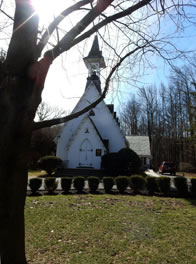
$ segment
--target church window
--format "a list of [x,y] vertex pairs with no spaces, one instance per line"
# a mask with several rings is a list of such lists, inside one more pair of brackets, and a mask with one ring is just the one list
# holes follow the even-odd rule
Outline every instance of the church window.
[[96,149],[96,156],[101,156],[102,150],[100,149]]
[[93,110],[92,110],[89,112],[89,116],[95,116],[95,114]]

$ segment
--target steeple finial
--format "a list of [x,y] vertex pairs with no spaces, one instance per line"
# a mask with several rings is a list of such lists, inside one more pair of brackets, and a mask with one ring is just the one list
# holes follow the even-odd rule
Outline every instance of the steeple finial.
[[99,48],[98,36],[96,35],[93,42],[91,49],[88,55],[88,56],[83,59],[87,68],[88,68],[89,72],[89,76],[91,76],[96,73],[96,74],[99,78],[100,72],[100,68],[106,68],[104,59],[102,55],[102,51]]
[[99,44],[97,35],[96,35],[93,42],[91,49],[88,55],[88,59],[89,57],[93,58],[92,57],[102,58],[102,53],[99,48]]

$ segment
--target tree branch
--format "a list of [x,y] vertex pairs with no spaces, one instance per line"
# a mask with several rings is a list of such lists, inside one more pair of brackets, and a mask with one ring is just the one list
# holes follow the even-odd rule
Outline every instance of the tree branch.
[[79,10],[79,8],[90,3],[94,1],[95,0],[83,0],[73,5],[66,9],[57,16],[48,27],[46,31],[44,33],[37,46],[37,57],[38,59],[41,55],[41,53],[48,41],[51,35],[63,19],[75,11]]
[[97,10],[96,6],[90,10],[72,29],[66,34],[56,46],[54,49],[50,50],[45,53],[45,56],[50,56],[53,60],[66,50],[67,50],[65,47],[69,46],[72,42],[76,36],[78,36],[90,23],[94,21],[96,17],[98,17],[100,13]]
[[15,20],[11,17],[11,16],[1,9],[1,6],[0,8],[0,12],[1,12],[6,16],[13,21]]
[[119,67],[125,59],[140,49],[143,49],[149,45],[149,43],[137,47],[133,50],[129,52],[119,60],[119,61],[111,70],[106,80],[104,89],[102,95],[95,101],[91,104],[79,111],[70,115],[60,118],[53,119],[51,120],[47,120],[40,122],[35,122],[33,126],[33,130],[37,130],[42,128],[49,127],[67,122],[78,117],[93,108],[102,101],[105,97],[107,93],[109,88],[109,84],[113,74]]
[[[123,11],[108,17],[96,25],[95,25],[89,30],[77,38],[74,37],[78,36],[99,14],[100,13],[97,13],[96,8],[92,9],[82,20],[69,32],[66,34],[59,44],[53,49],[46,53],[48,54],[50,53],[53,58],[53,59],[60,55],[62,53],[68,50],[83,40],[89,37],[101,28],[114,21],[121,18],[131,14],[134,12],[150,3],[153,0],[142,0],[142,1],[130,7]],[[88,21],[83,21],[86,20]]]

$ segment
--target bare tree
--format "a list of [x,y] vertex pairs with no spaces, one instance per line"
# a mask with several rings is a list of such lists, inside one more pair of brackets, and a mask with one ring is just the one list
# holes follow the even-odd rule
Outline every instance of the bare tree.
[[59,107],[55,106],[51,106],[45,102],[41,102],[38,107],[36,113],[36,120],[41,121],[42,121],[55,118],[59,118],[63,117],[68,114],[68,111],[65,110]]
[[121,126],[126,136],[127,135],[139,135],[139,131],[141,112],[141,106],[135,97],[134,95],[128,102],[122,111],[120,119],[121,119]]
[[196,73],[195,67],[190,64],[188,65],[184,65],[183,67],[179,68],[180,67],[175,67],[173,71],[171,76],[171,80],[173,84],[178,90],[182,104],[183,109],[186,114],[186,116],[182,122],[184,123],[185,129],[189,130],[189,132],[193,137],[193,132],[191,128],[193,123],[193,122],[194,117],[191,105],[192,106],[194,102],[194,98],[193,98],[192,94],[195,90],[195,88],[193,84],[195,83]]
[[139,95],[143,100],[142,107],[143,111],[146,115],[147,125],[148,133],[150,144],[151,146],[152,141],[152,137],[154,132],[156,115],[157,105],[157,91],[156,87],[152,87],[150,86],[145,88],[143,87],[139,89]]
[[196,74],[194,65],[191,63],[180,68],[178,67],[174,67],[170,76],[168,86],[161,84],[158,94],[152,87],[144,87],[139,90],[139,95],[136,100],[130,97],[130,100],[124,108],[121,118],[122,127],[124,131],[129,133],[132,131],[132,136],[135,133],[130,129],[135,125],[133,111],[136,105],[140,106],[140,112],[143,110],[140,114],[140,118],[137,118],[137,135],[141,135],[140,132],[141,131],[140,127],[145,126],[144,134],[149,136],[151,140],[151,150],[153,158],[152,165],[157,169],[162,160],[172,160],[180,167],[181,162],[186,164],[194,169],[196,154],[194,147],[195,131],[195,78]]
[[[195,8],[195,0],[184,1],[180,0],[165,1],[161,0],[136,0],[132,1],[108,0],[86,0],[76,1],[54,19],[44,32],[39,30],[39,20],[32,5],[31,0],[15,0],[15,10],[13,20],[9,18],[13,23],[13,29],[10,40],[6,59],[2,66],[2,70],[0,82],[0,107],[1,113],[0,120],[0,202],[0,256],[2,264],[26,264],[25,252],[24,211],[26,192],[28,155],[31,137],[33,130],[58,124],[77,117],[96,105],[105,97],[109,86],[109,82],[115,71],[128,57],[132,55],[133,65],[138,64],[149,53],[156,53],[169,62],[178,56],[183,56],[182,52],[175,47],[170,40],[158,35],[163,33],[162,26],[163,19],[166,15],[174,22],[172,26],[176,27],[176,23],[189,20],[191,24],[190,17],[186,15],[189,10]],[[106,80],[103,92],[98,100],[79,112],[62,118],[38,122],[34,122],[35,113],[41,101],[41,94],[43,90],[46,77],[53,61],[64,52],[69,50],[99,30],[105,40],[114,28],[118,30],[121,42],[119,41],[113,47],[114,36],[107,45],[113,48],[116,58]],[[78,13],[78,22],[66,30],[59,30],[60,23],[76,12]],[[58,31],[57,43],[52,43],[53,47],[46,51],[46,46]],[[115,50],[117,46],[121,48],[117,54]],[[150,25],[155,27],[150,29]]]
[[[193,122],[192,126],[193,134],[192,139],[191,139],[194,145],[195,149],[196,152],[196,92],[193,92],[192,94],[194,99],[193,100],[192,111],[193,109]],[[196,85],[194,82],[193,84],[195,87],[196,89]]]

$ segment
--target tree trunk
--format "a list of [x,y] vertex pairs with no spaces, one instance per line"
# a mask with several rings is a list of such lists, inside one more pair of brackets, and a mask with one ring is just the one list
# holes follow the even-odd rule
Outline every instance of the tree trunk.
[[[24,231],[24,210],[26,193],[27,179],[27,158],[26,153],[22,150],[14,151],[12,150],[19,147],[18,142],[15,144],[6,144],[7,150],[1,151],[0,156],[4,163],[5,164],[1,164],[0,171],[1,178],[0,179],[0,232],[1,236],[0,240],[1,252],[1,264],[21,264],[26,263],[25,258]],[[5,158],[2,158],[2,154]]]
[[[27,180],[27,176],[26,169],[15,167],[11,167],[14,171],[7,173],[4,169],[4,181],[1,180],[2,187],[1,192],[1,213],[0,211],[1,225],[0,229],[1,231],[1,264],[25,264],[26,262],[25,256],[24,227],[24,210]],[[13,187],[17,185],[17,190]],[[2,173],[2,167],[1,170]]]
[[18,77],[7,76],[3,81],[3,84],[0,88],[0,110],[1,114],[0,119],[0,136],[1,134],[0,141],[0,250],[1,264],[22,264],[26,263],[25,257],[24,232],[24,210],[26,193],[27,181],[28,153],[32,131],[33,120],[37,106],[40,101],[40,96],[38,92],[36,98],[33,94],[33,90],[35,89],[33,82],[26,76]]

